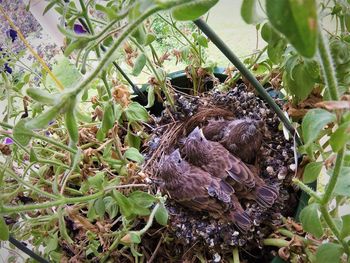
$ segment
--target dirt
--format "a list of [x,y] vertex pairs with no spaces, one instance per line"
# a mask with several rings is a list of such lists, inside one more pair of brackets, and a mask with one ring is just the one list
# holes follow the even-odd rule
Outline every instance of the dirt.
[[[268,183],[279,186],[279,197],[273,206],[268,209],[260,207],[253,201],[242,201],[243,206],[254,221],[254,228],[251,232],[244,234],[239,232],[233,224],[228,224],[211,217],[207,214],[195,212],[181,206],[169,198],[166,205],[170,214],[169,227],[160,231],[154,230],[154,235],[147,234],[143,240],[144,244],[148,242],[148,251],[152,254],[156,250],[156,262],[200,262],[200,257],[207,262],[228,262],[228,259],[232,259],[232,252],[235,247],[239,247],[241,262],[269,262],[276,252],[262,245],[262,240],[268,237],[278,226],[282,225],[282,217],[293,216],[296,207],[299,194],[291,185],[291,180],[295,173],[294,162],[293,142],[286,140],[280,127],[280,122],[276,115],[265,102],[253,93],[248,91],[246,85],[242,82],[226,93],[213,90],[200,96],[191,96],[181,92],[175,93],[176,107],[173,111],[170,107],[164,110],[159,117],[153,116],[156,127],[145,153],[147,158],[145,170],[156,181],[157,167],[157,162],[162,154],[171,148],[175,147],[181,137],[187,134],[194,127],[205,123],[209,118],[242,118],[247,117],[258,120],[262,120],[265,124],[263,131],[263,143],[261,148],[259,165],[261,170],[260,176]],[[203,115],[196,119],[196,114]],[[276,101],[281,105],[283,101]],[[158,244],[157,239],[163,241]]]

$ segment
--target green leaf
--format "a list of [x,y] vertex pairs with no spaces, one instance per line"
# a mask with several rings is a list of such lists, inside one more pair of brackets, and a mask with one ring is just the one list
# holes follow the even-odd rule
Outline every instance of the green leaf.
[[350,197],[350,167],[342,167],[340,174],[338,178],[337,183],[335,187],[334,192],[335,195],[346,196]]
[[118,206],[114,199],[110,196],[106,196],[103,200],[105,204],[105,210],[108,214],[110,219],[114,219],[117,216],[118,212]]
[[316,60],[309,60],[309,59],[304,61],[304,67],[307,72],[312,80],[318,83],[322,82],[321,81],[320,71],[320,67]]
[[316,51],[318,29],[317,22],[317,8],[315,0],[306,0],[302,1],[296,0],[266,0],[266,10],[270,23],[280,32],[284,35],[301,55],[308,58],[312,58]]
[[346,122],[342,124],[337,128],[337,129],[331,136],[329,142],[334,152],[338,152],[350,139],[350,122]]
[[32,137],[33,133],[32,131],[26,128],[26,121],[25,119],[21,119],[14,127],[13,132],[14,139],[18,141],[22,146],[27,146],[29,143]]
[[267,22],[267,23],[264,24],[261,29],[261,35],[262,37],[267,43],[272,44],[277,42],[282,39],[282,38],[272,26],[271,24]]
[[67,57],[76,49],[82,49],[86,47],[89,41],[89,39],[85,38],[79,38],[73,41],[68,45],[64,51],[64,55]]
[[244,21],[248,24],[256,24],[262,21],[262,19],[257,12],[256,8],[257,0],[243,0],[243,2],[241,8],[241,15]]
[[105,205],[103,198],[98,198],[94,203],[94,207],[97,214],[102,218],[103,218],[106,210]]
[[143,53],[142,53],[136,58],[133,69],[132,70],[132,75],[137,76],[139,75],[146,64],[147,58],[146,60],[146,55]]
[[307,184],[315,181],[319,175],[321,171],[323,164],[322,162],[311,162],[306,165],[303,176],[303,182]]
[[131,200],[138,205],[142,207],[146,207],[147,208],[152,206],[153,204],[153,203],[158,199],[153,196],[145,192],[141,191],[134,191],[129,195],[129,199]]
[[141,145],[141,138],[138,136],[133,134],[129,127],[127,134],[125,138],[125,144],[126,142],[128,146],[133,147],[139,150]]
[[135,148],[131,147],[127,149],[124,154],[125,158],[130,159],[130,160],[135,161],[140,164],[144,162],[144,156]]
[[134,215],[141,216],[147,216],[151,214],[149,213],[151,213],[149,208],[144,207],[140,206],[133,202],[133,200],[129,199],[129,200],[131,203],[133,208],[132,212]]
[[133,32],[132,35],[140,45],[145,45],[146,39],[146,33],[145,29],[143,25],[138,26]]
[[0,240],[1,240],[5,241],[9,239],[9,229],[6,223],[4,218],[2,217],[4,216],[0,216]]
[[49,122],[55,119],[62,109],[62,102],[60,102],[60,103],[50,108],[46,111],[33,119],[30,120],[26,122],[25,127],[28,129],[39,129],[46,128]]
[[44,104],[50,105],[54,105],[58,102],[59,98],[59,95],[57,94],[52,94],[46,91],[46,90],[35,88],[28,88],[26,92],[28,95],[29,96],[36,101],[37,101]]
[[88,202],[89,206],[88,204],[88,210],[87,217],[89,220],[93,220],[97,218],[96,211],[94,207],[94,200],[92,200]]
[[113,198],[115,199],[119,206],[121,211],[121,214],[127,218],[129,218],[133,213],[133,207],[128,198],[124,196],[124,195],[119,192],[115,190],[113,190]]
[[58,1],[51,1],[45,8],[42,15],[44,16],[52,7],[58,3]]
[[96,137],[98,141],[102,142],[104,139],[106,135],[105,131],[104,133],[100,128],[97,132]]
[[84,113],[81,109],[77,108],[76,111],[76,116],[79,121],[87,123],[91,123],[92,121],[92,119],[90,115],[85,112]]
[[139,233],[134,231],[131,231],[125,235],[121,240],[123,242],[127,244],[131,244],[132,243],[137,244],[141,243],[141,238]]
[[295,98],[296,102],[302,101],[303,100],[307,98],[313,89],[315,84],[314,80],[310,77],[309,73],[308,73],[304,64],[296,64],[293,69],[290,75],[286,71],[283,75],[283,80],[285,84],[286,88],[291,95]]
[[200,46],[207,48],[208,48],[208,41],[206,37],[202,35],[199,35],[196,39],[196,40]]
[[149,120],[149,116],[148,113],[145,108],[138,103],[137,102],[133,102],[129,104],[125,111],[126,116],[129,121],[143,121],[145,122]]
[[57,249],[58,245],[58,232],[57,232],[54,234],[49,236],[49,240],[47,244],[46,245],[45,250],[45,254],[48,254],[53,251]]
[[106,7],[102,5],[98,4],[95,4],[96,11],[97,10],[98,10],[106,14],[110,20],[113,20],[118,18],[118,14],[117,13],[114,9],[115,8]]
[[148,89],[148,100],[147,100],[148,102],[146,106],[145,107],[145,108],[149,108],[153,106],[154,105],[155,97],[154,87],[153,86],[149,86]]
[[344,20],[347,30],[350,31],[350,14],[345,14],[344,16]]
[[181,5],[172,9],[172,16],[177,20],[183,21],[190,20],[194,20],[205,14],[207,12],[219,1],[217,0],[193,0],[195,1],[191,1],[191,3]]
[[89,184],[92,188],[101,190],[103,189],[103,185],[105,178],[105,173],[103,172],[99,172],[94,175],[96,176],[92,176],[88,177],[88,182]]
[[102,132],[106,133],[110,129],[114,126],[115,118],[114,119],[114,114],[112,106],[110,103],[106,103],[108,104],[105,104],[104,111],[101,128]]
[[129,233],[131,238],[131,242],[136,244],[141,243],[141,238],[139,234],[132,231],[130,232]]
[[160,205],[157,210],[155,214],[156,221],[161,225],[162,225],[166,226],[168,221],[168,216],[169,218],[168,212],[166,208],[163,203],[160,203]]
[[322,109],[312,109],[307,112],[302,122],[302,133],[305,144],[308,145],[315,141],[320,133],[324,126],[331,122],[335,122],[336,118],[335,114],[334,114]]
[[79,134],[78,124],[76,119],[75,102],[76,104],[75,99],[70,99],[68,102],[66,111],[64,116],[65,118],[65,125],[67,129],[70,139],[74,144],[78,144]]
[[155,34],[151,33],[148,33],[146,36],[145,43],[144,45],[146,46],[152,43],[156,38]]
[[123,112],[123,108],[122,105],[118,104],[115,104],[114,107],[115,121],[119,121],[120,117],[121,117]]
[[284,39],[280,39],[280,40],[275,42],[268,45],[267,52],[268,56],[270,59],[274,64],[278,64],[282,62],[284,57],[285,50],[287,45],[285,40]]
[[[58,56],[57,59],[57,63],[53,64],[52,71],[53,73],[62,84],[65,88],[65,90],[68,90],[73,87],[82,79],[82,75],[73,63],[67,58],[63,56]],[[55,89],[57,88],[56,83],[49,75],[46,80],[46,86]]]
[[314,203],[307,206],[301,211],[300,215],[300,219],[303,227],[306,232],[310,232],[312,234],[317,238],[320,238],[323,234],[323,230],[320,219],[318,213],[318,209],[319,205],[315,203]]
[[29,157],[30,162],[37,162],[38,160],[38,159],[35,152],[33,148],[31,148],[30,151],[30,159]]
[[341,257],[343,253],[344,253],[343,248],[340,244],[332,243],[325,243],[318,247],[316,254],[316,262],[319,263],[328,263],[332,262],[333,263],[341,262]]
[[341,217],[342,218],[342,222],[341,237],[344,238],[349,237],[350,235],[350,214],[348,214]]

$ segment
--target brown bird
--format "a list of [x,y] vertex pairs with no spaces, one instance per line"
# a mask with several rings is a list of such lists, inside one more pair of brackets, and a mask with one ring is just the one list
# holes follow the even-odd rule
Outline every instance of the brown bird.
[[278,189],[272,186],[268,186],[258,175],[257,169],[249,169],[247,165],[241,160],[234,156],[219,143],[207,140],[203,134],[202,130],[196,127],[183,142],[183,152],[186,156],[191,164],[198,166],[209,173],[213,176],[226,181],[234,188],[235,192],[238,197],[257,201],[258,204],[264,207],[271,207],[277,198],[278,194]]
[[251,228],[252,224],[250,218],[243,209],[237,198],[234,194],[233,188],[228,184],[218,178],[212,176],[203,170],[195,166],[190,164],[183,159],[180,154],[179,149],[177,149],[169,155],[167,155],[160,161],[159,170],[160,177],[164,180],[164,187],[171,197],[181,204],[197,211],[206,211],[216,217],[227,219],[233,222],[241,232],[246,232]]
[[238,157],[246,163],[253,164],[256,160],[256,158],[262,143],[262,136],[261,132],[259,128],[261,122],[251,119],[238,119],[230,121],[228,120],[209,120],[208,124],[203,127],[203,133],[205,137],[209,140],[220,142],[222,145],[234,155]]

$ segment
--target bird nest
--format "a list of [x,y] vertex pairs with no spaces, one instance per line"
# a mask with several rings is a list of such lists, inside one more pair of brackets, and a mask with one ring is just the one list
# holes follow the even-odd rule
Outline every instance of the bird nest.
[[144,172],[155,181],[159,180],[158,175],[159,160],[171,150],[179,147],[181,139],[188,135],[195,127],[207,124],[208,120],[217,119],[225,119],[230,120],[234,119],[249,118],[262,121],[264,123],[262,131],[263,141],[259,153],[259,162],[260,176],[268,185],[279,185],[279,196],[271,208],[260,207],[256,202],[249,200],[242,201],[242,206],[252,219],[254,226],[251,231],[244,233],[240,232],[234,224],[218,220],[205,212],[194,211],[177,203],[169,196],[166,204],[170,215],[168,227],[161,235],[163,241],[167,240],[170,242],[163,242],[157,254],[158,262],[167,262],[183,260],[194,262],[201,258],[214,262],[226,262],[226,258],[232,258],[233,248],[238,247],[242,258],[250,262],[261,262],[268,261],[272,256],[274,252],[262,246],[262,240],[268,237],[282,222],[283,217],[292,216],[297,206],[298,194],[290,184],[295,172],[293,142],[286,140],[280,127],[280,122],[277,116],[266,103],[253,93],[248,91],[246,86],[242,83],[226,93],[221,92],[214,89],[199,96],[193,96],[180,92],[175,92],[175,108],[165,108],[159,117],[154,116],[155,128],[145,150],[146,162],[144,168]]

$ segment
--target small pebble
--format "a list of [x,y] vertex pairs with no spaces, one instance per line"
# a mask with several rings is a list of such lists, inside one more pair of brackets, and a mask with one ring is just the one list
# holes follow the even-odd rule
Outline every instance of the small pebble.
[[268,166],[266,169],[266,171],[267,171],[269,175],[273,175],[274,174],[274,170],[272,166]]
[[213,262],[220,262],[221,260],[221,256],[217,253],[215,253],[213,257]]

